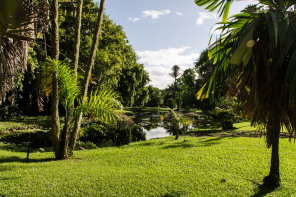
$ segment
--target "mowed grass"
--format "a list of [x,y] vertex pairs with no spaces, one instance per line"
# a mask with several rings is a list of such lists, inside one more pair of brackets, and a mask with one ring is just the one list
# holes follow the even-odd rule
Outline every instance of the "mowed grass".
[[296,167],[295,163],[296,157],[296,144],[285,139],[280,140],[280,167],[282,182],[282,186],[273,191],[259,190],[258,185],[262,183],[262,178],[268,174],[270,163],[270,150],[266,148],[264,138],[228,137],[223,138],[215,137],[182,137],[177,141],[172,137],[168,137],[144,142],[133,143],[128,146],[104,148],[94,150],[76,151],[73,159],[61,161],[55,161],[52,153],[34,153],[30,154],[31,163],[25,163],[26,154],[22,153],[0,150],[0,196],[265,196],[292,196],[296,194]]
[[0,121],[0,132],[6,131],[11,129],[14,130],[31,130],[43,128],[49,128],[50,124],[51,118],[50,116],[45,116],[31,117],[25,116],[21,118],[11,118],[10,120]]

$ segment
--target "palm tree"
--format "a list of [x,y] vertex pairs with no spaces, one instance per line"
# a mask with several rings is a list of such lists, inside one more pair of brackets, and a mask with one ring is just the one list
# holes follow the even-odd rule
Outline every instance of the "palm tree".
[[[180,67],[178,65],[174,65],[172,68],[172,73],[169,73],[171,77],[172,76],[174,79],[174,90],[173,97],[176,102],[177,85],[177,79],[179,75],[180,77]],[[179,112],[180,107],[180,103],[181,102],[177,101],[178,110]]]
[[[246,9],[240,14],[231,17],[229,22],[221,23],[224,25],[218,28],[223,32],[221,38],[210,49],[209,56],[214,59],[214,63],[217,63],[217,67],[211,78],[197,94],[198,99],[209,97],[213,98],[215,94],[219,92],[219,86],[223,81],[228,80],[235,85],[232,89],[232,93],[243,91],[248,92],[244,98],[245,104],[245,114],[252,116],[252,124],[262,124],[265,126],[267,135],[266,139],[268,148],[272,148],[270,173],[263,180],[265,186],[276,187],[280,185],[279,159],[279,137],[281,126],[285,126],[292,135],[296,128],[296,115],[295,111],[296,91],[296,70],[294,66],[296,62],[296,38],[295,19],[296,17],[294,9],[296,5],[295,1],[283,1],[261,0],[259,5],[250,7]],[[201,0],[196,0],[197,5],[203,5],[210,4],[207,8],[213,11],[219,4],[222,8],[221,15],[224,10],[228,10],[231,1],[222,0],[218,1],[210,0],[205,1]]]
[[208,49],[202,51],[199,57],[194,64],[195,64],[195,69],[197,72],[200,80],[205,83],[211,76],[213,73],[215,69],[215,65],[212,60],[209,60],[208,51],[209,53]]
[[[44,88],[47,92],[47,95],[52,89],[52,83],[54,72],[47,72],[54,69],[57,74],[58,78],[59,96],[59,100],[64,108],[67,109],[67,107],[72,106],[75,100],[78,100],[78,105],[73,109],[74,113],[74,118],[69,122],[72,123],[82,114],[88,115],[93,117],[99,119],[102,123],[110,125],[116,125],[118,120],[129,122],[129,118],[123,115],[119,112],[123,107],[119,101],[115,93],[108,91],[97,91],[91,92],[90,96],[86,97],[81,97],[80,92],[80,88],[78,85],[77,78],[75,74],[68,64],[63,61],[57,61],[48,57],[44,69],[44,73],[48,73],[44,79]],[[64,131],[59,136],[57,143],[56,141],[57,148],[55,151],[55,155],[57,159],[64,159],[68,158],[69,154],[67,150],[68,146],[68,140],[66,135],[64,135]],[[73,150],[69,153],[73,154]],[[73,126],[70,123],[69,127]],[[65,151],[64,145],[67,149]]]
[[[81,26],[82,14],[83,0],[78,0],[77,3],[76,17],[75,24],[75,33],[73,50],[72,65],[71,65],[76,80],[74,81],[77,81],[77,73],[79,58],[80,44]],[[74,103],[68,103],[68,105],[64,107],[66,108],[65,123],[63,130],[61,134],[60,146],[59,155],[60,158],[67,158],[68,156],[68,152],[69,136],[72,118],[73,118],[74,108]]]
[[[89,82],[91,76],[91,72],[94,64],[96,53],[99,43],[99,38],[101,33],[101,29],[103,20],[103,16],[105,3],[105,0],[101,0],[100,3],[99,14],[97,19],[97,23],[93,37],[92,46],[90,52],[90,57],[89,57],[87,69],[85,73],[83,86],[82,89],[82,98],[86,98],[87,97]],[[75,147],[76,142],[80,128],[82,117],[82,113],[80,113],[80,114],[76,120],[74,126],[74,130],[71,132],[69,146],[70,152],[73,152]]]
[[[5,97],[8,92],[14,90],[16,85],[18,72],[22,72],[26,69],[27,59],[26,60],[27,54],[28,41],[34,41],[34,35],[37,35],[37,33],[47,29],[48,5],[46,0],[37,1],[33,0],[0,0],[0,106]],[[13,97],[15,96],[15,92],[13,91]]]

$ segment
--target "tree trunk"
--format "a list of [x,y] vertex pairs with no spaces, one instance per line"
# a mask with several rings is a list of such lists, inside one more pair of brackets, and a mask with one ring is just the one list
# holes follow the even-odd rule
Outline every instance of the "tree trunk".
[[[93,65],[94,65],[96,54],[97,49],[99,45],[99,39],[101,32],[101,28],[103,20],[103,16],[104,10],[105,0],[101,0],[100,4],[100,8],[98,16],[97,23],[95,30],[95,35],[94,33],[92,44],[90,56],[88,61],[88,65],[84,78],[84,82],[82,92],[82,98],[85,98],[87,95],[89,82]],[[74,129],[72,133],[71,133],[69,145],[70,152],[72,155],[75,148],[76,142],[80,128],[82,118],[82,114],[80,114],[77,118],[74,124]],[[85,101],[81,102],[84,103],[84,102]]]
[[272,149],[271,160],[271,165],[269,175],[264,178],[263,183],[264,181],[264,186],[271,188],[274,188],[280,186],[280,181],[279,162],[279,139],[281,126],[280,125],[280,121],[278,115],[279,114],[274,113],[272,118],[268,121],[271,121],[271,124],[270,122],[271,127],[267,127],[267,129],[271,129],[271,132],[266,132],[270,135],[270,141]]
[[[52,75],[53,75],[52,84],[51,115],[52,113],[52,134],[53,148],[55,152],[56,157],[57,156],[59,148],[59,139],[60,131],[59,112],[58,107],[59,103],[58,86],[58,76],[57,69],[54,69]],[[59,60],[59,41],[58,12],[58,0],[54,0],[52,1],[51,12],[51,16],[52,30],[51,37],[52,43],[51,41],[52,49],[52,59],[53,59],[57,61]]]
[[176,129],[176,134],[175,139],[176,141],[179,137],[179,133],[178,129]]
[[[80,39],[81,31],[81,22],[82,14],[83,0],[78,0],[77,3],[77,12],[75,24],[75,32],[73,54],[72,60],[72,64],[73,72],[77,81],[77,73],[79,58]],[[59,154],[60,159],[65,159],[69,156],[68,153],[69,135],[71,126],[71,122],[73,117],[74,108],[74,104],[71,105],[73,106],[67,106],[66,110],[65,123],[61,136],[60,143],[60,147]]]

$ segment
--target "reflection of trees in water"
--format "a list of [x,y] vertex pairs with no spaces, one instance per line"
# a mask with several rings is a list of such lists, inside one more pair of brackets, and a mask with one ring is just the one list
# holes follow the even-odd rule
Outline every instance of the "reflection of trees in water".
[[[134,116],[132,118],[135,123],[141,126],[147,131],[151,131],[152,129],[163,128],[168,132],[171,134],[174,134],[174,127],[173,122],[174,118],[172,113],[168,113],[163,121],[160,116],[164,114],[164,112],[159,112],[153,111],[155,112],[147,111],[132,111],[134,112]],[[194,119],[193,123],[194,124],[189,126],[191,127],[189,130],[193,128],[200,127],[207,127],[211,124],[211,120],[209,116],[203,115],[203,116],[195,114],[189,114],[187,115],[193,119]],[[163,132],[163,129],[162,131],[159,132]]]
[[159,127],[163,128],[170,133],[172,133],[173,132],[172,127],[172,117],[170,117],[168,116],[165,120],[161,120],[161,117],[162,113],[158,112],[154,112],[138,111],[134,111],[134,115],[132,118],[135,123],[140,125],[145,129],[148,131],[155,129]]
[[138,124],[140,125],[148,131],[155,128],[160,127],[162,126],[162,122],[160,118],[160,114],[156,112],[144,112],[138,111],[133,113],[136,115],[133,117],[133,121]]

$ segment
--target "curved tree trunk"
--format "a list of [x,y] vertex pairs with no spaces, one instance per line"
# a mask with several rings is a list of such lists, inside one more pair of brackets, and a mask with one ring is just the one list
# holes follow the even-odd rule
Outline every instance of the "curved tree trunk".
[[[101,28],[103,21],[103,16],[104,10],[105,0],[101,0],[100,4],[100,8],[98,16],[97,23],[94,34],[92,44],[90,56],[88,61],[88,65],[84,78],[84,80],[82,92],[82,98],[85,98],[87,95],[89,83],[90,78],[92,69],[95,61],[96,53],[97,49],[99,45],[99,39],[101,32]],[[74,125],[74,129],[70,137],[69,148],[71,155],[72,155],[75,148],[76,142],[79,132],[82,118],[82,114],[81,113],[75,121]]]
[[269,175],[264,178],[264,186],[272,188],[278,187],[280,185],[280,181],[279,162],[279,139],[281,127],[280,125],[280,121],[278,115],[279,114],[274,113],[272,118],[269,119],[269,123],[267,124],[271,125],[267,127],[267,129],[271,129],[271,132],[266,132],[271,136],[269,137],[272,149],[271,160],[271,165]]
[[[58,74],[56,68],[53,72],[52,87],[51,111],[52,117],[52,124],[53,148],[55,152],[56,157],[58,156],[59,144],[60,127],[59,116],[59,112],[58,107],[59,103],[58,86]],[[51,37],[52,43],[51,41],[52,49],[52,56],[51,54],[52,59],[56,60],[57,62],[59,59],[59,41],[58,12],[58,0],[54,0],[52,1],[51,10],[51,18],[52,30]]]
[[[77,73],[79,57],[80,40],[81,30],[82,9],[83,5],[83,0],[78,0],[77,3],[77,12],[75,24],[75,32],[73,53],[72,64],[73,72],[77,81]],[[65,123],[61,136],[60,145],[59,155],[60,159],[66,159],[68,156],[69,133],[70,131],[71,123],[73,116],[74,108],[74,104],[71,106],[67,106],[66,110]]]

